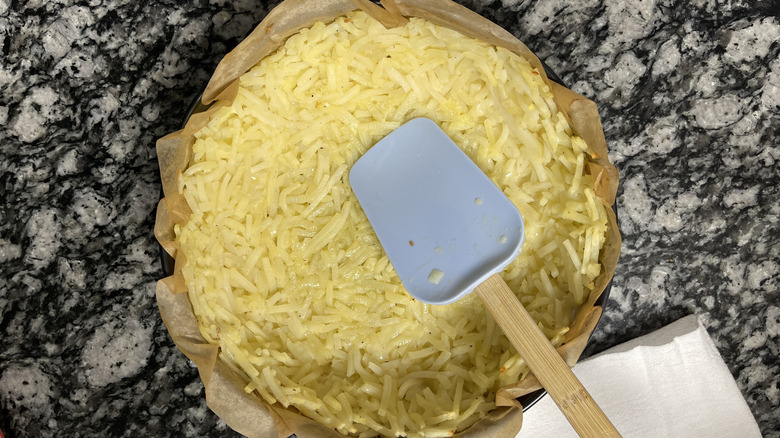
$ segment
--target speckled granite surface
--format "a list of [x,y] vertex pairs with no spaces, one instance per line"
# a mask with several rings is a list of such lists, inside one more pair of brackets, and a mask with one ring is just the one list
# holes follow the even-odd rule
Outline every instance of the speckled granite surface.
[[[158,187],[154,139],[176,128],[218,61],[268,12],[269,3],[251,0],[226,1],[112,0],[0,0],[0,323],[0,427],[8,437],[99,436],[236,436],[206,408],[202,387],[196,372],[171,342],[155,308],[154,283],[162,275],[152,231]],[[589,351],[599,351],[695,312],[701,316],[766,436],[780,436],[780,293],[778,289],[780,254],[780,146],[780,25],[776,2],[742,1],[643,2],[635,1],[534,2],[505,0],[499,2],[469,1],[465,4],[510,30],[539,54],[574,89],[599,103],[612,158],[622,173],[618,204],[625,244],[608,307]]]

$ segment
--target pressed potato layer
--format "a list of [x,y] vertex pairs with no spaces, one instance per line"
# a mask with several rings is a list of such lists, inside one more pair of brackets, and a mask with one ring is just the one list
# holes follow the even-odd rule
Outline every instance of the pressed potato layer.
[[232,105],[219,110],[196,136],[191,163],[180,179],[180,189],[193,211],[186,225],[176,227],[176,239],[187,261],[183,271],[193,308],[205,339],[220,346],[220,359],[246,378],[246,391],[256,391],[265,401],[291,407],[341,433],[362,436],[448,436],[471,425],[493,408],[496,389],[525,377],[527,367],[474,295],[445,306],[430,306],[414,300],[404,290],[348,183],[349,167],[377,141],[408,120],[419,117],[432,118],[507,195],[523,215],[527,237],[521,253],[501,274],[552,342],[559,346],[578,306],[586,299],[601,268],[598,258],[606,234],[607,218],[603,201],[595,196],[592,177],[584,169],[590,149],[570,128],[553,101],[551,91],[527,60],[517,55],[415,17],[404,27],[386,29],[363,12],[353,12],[329,24],[318,23],[299,33],[241,77],[238,95]]

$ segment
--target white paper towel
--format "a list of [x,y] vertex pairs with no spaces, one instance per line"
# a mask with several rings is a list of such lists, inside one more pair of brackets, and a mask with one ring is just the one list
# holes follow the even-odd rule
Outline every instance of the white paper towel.
[[[573,370],[595,400],[625,438],[642,437],[655,437],[760,438],[761,434],[753,416],[729,371],[705,329],[694,314],[681,319],[657,331],[612,348],[598,355],[578,363]],[[522,430],[516,438],[573,437],[577,435],[548,394],[524,414]]]

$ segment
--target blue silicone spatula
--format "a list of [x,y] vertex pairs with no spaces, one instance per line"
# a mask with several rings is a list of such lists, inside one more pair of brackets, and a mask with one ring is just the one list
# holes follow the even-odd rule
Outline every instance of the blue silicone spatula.
[[418,117],[396,129],[368,150],[351,168],[349,178],[351,186],[403,285],[414,298],[430,304],[449,304],[472,292],[476,293],[540,382],[578,433],[584,437],[616,437],[620,435],[550,343],[498,273],[518,255],[524,241],[523,220],[517,208],[504,194],[432,120]]

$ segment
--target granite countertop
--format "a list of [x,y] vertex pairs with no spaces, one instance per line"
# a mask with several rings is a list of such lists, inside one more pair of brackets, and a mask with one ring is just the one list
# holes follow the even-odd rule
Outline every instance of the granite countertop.
[[[183,5],[171,0],[0,0],[0,273],[0,427],[8,437],[121,436],[237,436],[206,407],[202,384],[190,362],[176,349],[160,319],[155,302],[155,283],[162,275],[153,228],[159,186],[154,144],[157,138],[176,129],[220,59],[262,19],[272,4],[254,0],[202,0]],[[534,50],[572,89],[598,102],[612,159],[622,173],[618,204],[624,245],[611,296],[589,352],[596,352],[661,327],[692,312],[701,317],[766,436],[780,436],[780,269],[780,164],[780,22],[774,2],[698,0],[683,2],[471,0],[463,3],[511,31]]]

